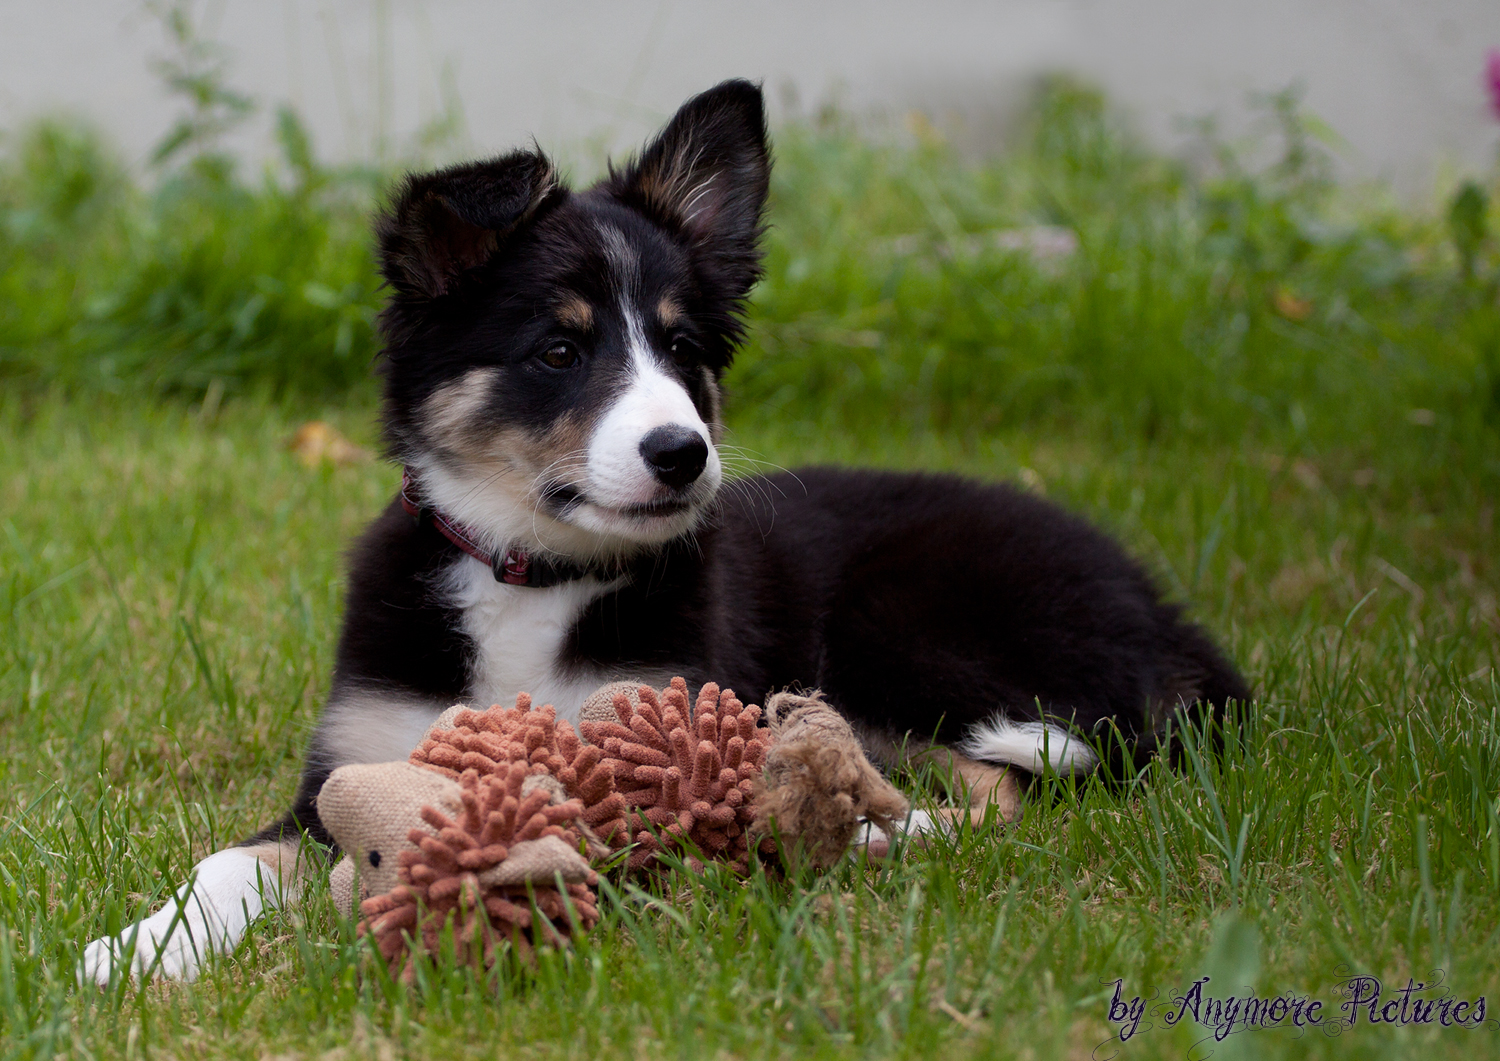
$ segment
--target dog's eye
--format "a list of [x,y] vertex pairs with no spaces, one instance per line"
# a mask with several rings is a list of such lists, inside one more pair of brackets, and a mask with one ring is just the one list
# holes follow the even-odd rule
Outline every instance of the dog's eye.
[[538,357],[550,368],[562,370],[572,367],[579,362],[579,353],[573,344],[566,342],[557,342],[548,347]]
[[685,336],[677,336],[672,341],[669,348],[670,355],[677,364],[684,365],[691,363],[699,354],[700,348],[694,341]]

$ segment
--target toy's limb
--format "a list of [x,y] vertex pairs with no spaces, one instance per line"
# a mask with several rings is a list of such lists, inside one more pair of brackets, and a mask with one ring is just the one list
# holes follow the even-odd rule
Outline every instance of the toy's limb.
[[78,970],[79,982],[106,985],[120,975],[147,975],[192,981],[211,955],[232,951],[248,925],[263,913],[295,899],[300,890],[301,860],[297,841],[281,841],[227,849],[206,857],[194,867],[189,882],[160,910],[115,937],[102,937],[86,945]]

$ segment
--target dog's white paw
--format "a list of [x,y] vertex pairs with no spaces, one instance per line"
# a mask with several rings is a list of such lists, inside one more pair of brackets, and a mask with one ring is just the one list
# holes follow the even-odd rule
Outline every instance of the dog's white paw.
[[105,986],[121,975],[143,976],[149,973],[166,979],[194,980],[208,957],[234,949],[249,924],[265,910],[279,906],[280,891],[276,873],[244,849],[228,849],[207,857],[195,866],[193,879],[161,910],[114,937],[101,937],[85,946],[78,970],[79,983]]
[[[907,836],[917,839],[934,834],[943,828],[943,820],[924,810],[912,808],[902,822],[895,824],[896,836]],[[885,857],[894,838],[878,826],[862,819],[851,846],[855,848],[865,847],[873,857]]]
[[106,986],[124,970],[127,957],[130,963],[130,975],[143,976],[149,973],[164,978],[190,981],[195,979],[202,961],[211,946],[211,938],[204,925],[193,926],[180,912],[178,900],[173,900],[164,909],[140,922],[118,937],[101,937],[85,946],[79,972],[79,982]]

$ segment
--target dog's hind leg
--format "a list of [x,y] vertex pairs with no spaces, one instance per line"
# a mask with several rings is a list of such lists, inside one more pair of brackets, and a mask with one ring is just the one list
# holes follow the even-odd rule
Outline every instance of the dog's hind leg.
[[78,971],[79,982],[106,985],[120,975],[156,975],[173,979],[193,980],[210,956],[233,951],[251,921],[298,897],[302,876],[313,868],[307,862],[327,867],[320,854],[303,848],[296,839],[258,841],[217,852],[196,863],[190,879],[162,909],[116,936],[97,939],[85,946]]
[[933,812],[931,817],[935,824],[956,824],[966,819],[976,825],[983,824],[989,807],[993,805],[999,821],[1007,824],[1019,821],[1023,813],[1023,798],[1017,769],[1012,766],[977,760],[943,745],[934,745],[910,757],[907,765],[934,769],[958,806],[941,808]]
[[[999,822],[1009,824],[1019,821],[1024,811],[1022,791],[1017,768],[972,759],[945,746],[933,745],[900,758],[906,767],[935,769],[940,780],[961,804],[927,811],[913,808],[896,830],[920,843],[922,837],[940,831],[953,831],[967,821],[976,828],[987,821],[991,805]],[[865,847],[871,857],[882,857],[888,852],[890,837],[877,827],[866,824],[856,845]]]
[[[1098,756],[1082,738],[1055,724],[1033,721],[1013,722],[1000,715],[973,726],[957,749],[943,745],[927,745],[917,750],[900,751],[893,741],[874,741],[878,758],[888,766],[932,767],[960,805],[930,811],[912,810],[899,832],[918,838],[939,831],[950,831],[967,822],[976,827],[987,822],[991,805],[999,822],[1009,824],[1020,820],[1024,809],[1020,780],[1023,774],[1035,775],[1049,768],[1060,772],[1089,773],[1099,765]],[[873,854],[885,849],[889,839],[879,830],[867,826],[864,840]]]
[[1020,820],[1023,813],[1023,800],[1017,772],[1013,767],[976,760],[949,750],[949,767],[955,777],[955,786],[964,797],[964,805],[938,812],[956,823],[966,817],[976,826],[984,822],[989,807],[993,804],[999,821],[1009,824]]

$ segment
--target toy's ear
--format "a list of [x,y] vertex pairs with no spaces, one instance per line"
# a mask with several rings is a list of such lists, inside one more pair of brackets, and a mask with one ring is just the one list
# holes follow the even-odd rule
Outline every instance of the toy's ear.
[[639,707],[639,692],[642,682],[629,680],[611,682],[597,689],[586,698],[580,712],[579,722],[619,722],[613,703],[616,694],[624,694],[634,707]]
[[761,220],[769,186],[770,158],[761,88],[745,80],[729,80],[687,101],[636,161],[611,176],[607,188],[619,201],[638,209],[672,231],[680,232],[730,282],[732,298],[743,297],[759,276]]
[[426,732],[420,744],[431,738],[437,732],[455,729],[455,720],[459,713],[470,709],[466,704],[458,703],[449,707],[433,721]]
[[550,161],[538,151],[518,151],[494,159],[450,167],[432,173],[408,176],[376,225],[382,273],[401,295],[430,300],[452,291],[462,274],[489,261],[507,237],[511,236],[543,207],[566,194]]

